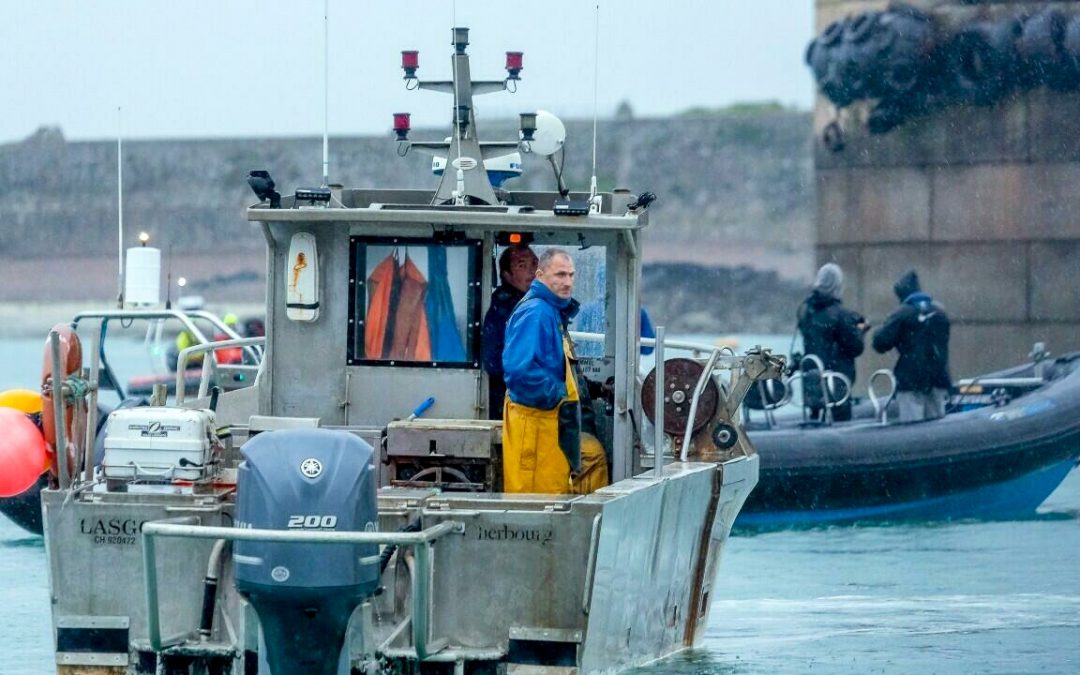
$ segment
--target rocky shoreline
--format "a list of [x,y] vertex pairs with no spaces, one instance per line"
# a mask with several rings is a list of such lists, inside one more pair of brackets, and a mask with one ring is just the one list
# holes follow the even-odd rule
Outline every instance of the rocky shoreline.
[[[794,313],[807,288],[773,271],[755,269],[747,266],[725,267],[688,263],[649,263],[644,266],[642,301],[655,322],[663,325],[673,334],[786,333],[792,330]],[[114,302],[66,300],[32,302],[0,301],[0,338],[44,337],[53,324],[70,321],[80,310],[112,308]],[[264,307],[249,291],[241,297],[216,298],[208,294],[208,309],[219,313],[232,312],[242,316],[257,316],[263,313]],[[252,287],[263,288],[261,279]]]

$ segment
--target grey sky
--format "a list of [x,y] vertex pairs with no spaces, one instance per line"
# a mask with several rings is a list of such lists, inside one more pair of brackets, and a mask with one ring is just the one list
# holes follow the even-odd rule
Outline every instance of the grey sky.
[[[119,106],[124,138],[319,135],[323,128],[323,0],[197,1],[126,0],[6,0],[0,38],[0,144],[20,140],[42,125],[59,125],[70,140],[116,138]],[[414,126],[442,126],[449,116],[449,105],[438,93],[405,91],[399,66],[401,49],[420,49],[421,79],[449,78],[450,28],[453,23],[469,27],[474,79],[502,79],[505,50],[524,51],[524,67],[518,94],[489,94],[476,101],[481,115],[505,117],[540,107],[567,118],[592,116],[595,2],[579,0],[512,1],[474,0],[442,1],[330,0],[330,53],[329,128],[332,135],[388,132],[393,111],[412,111]],[[813,32],[813,3],[809,0],[602,0],[600,6],[598,110],[607,116],[625,99],[639,116],[664,115],[695,106],[723,106],[733,102],[773,100],[810,108],[814,85],[801,55]]]

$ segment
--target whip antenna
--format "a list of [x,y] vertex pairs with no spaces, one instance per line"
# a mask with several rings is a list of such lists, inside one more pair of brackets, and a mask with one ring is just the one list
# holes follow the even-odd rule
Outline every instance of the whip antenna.
[[328,92],[329,82],[328,71],[329,67],[328,44],[329,35],[328,26],[328,12],[329,0],[324,0],[324,118],[323,141],[323,155],[322,162],[323,176],[322,187],[329,187],[328,169],[329,165],[328,146]]
[[118,292],[117,301],[119,309],[123,309],[124,299],[123,240],[123,226],[122,171],[122,134],[121,107],[117,106],[117,163],[118,215]]
[[598,78],[600,7],[599,2],[595,6],[594,53],[594,100],[593,123],[592,152],[592,172],[590,186],[589,208],[591,213],[599,213],[602,199],[597,195],[597,179],[596,175],[597,157],[598,97]]

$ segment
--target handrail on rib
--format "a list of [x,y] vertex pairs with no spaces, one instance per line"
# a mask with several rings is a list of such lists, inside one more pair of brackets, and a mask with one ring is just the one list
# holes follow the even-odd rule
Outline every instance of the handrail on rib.
[[416,569],[412,576],[413,592],[413,610],[412,614],[413,642],[419,661],[428,658],[430,587],[431,543],[447,534],[464,532],[464,522],[448,520],[436,524],[419,532],[330,532],[274,530],[192,525],[157,521],[147,522],[142,529],[143,549],[144,584],[147,606],[147,626],[151,648],[158,653],[163,647],[160,625],[155,537],[332,544],[387,544],[416,547]]
[[[186,397],[186,375],[187,365],[193,355],[208,352],[214,352],[220,349],[240,347],[259,346],[265,342],[265,336],[257,336],[216,341],[193,345],[180,350],[177,357],[176,383],[175,394],[176,405],[181,405]],[[198,392],[198,397],[203,397],[207,394],[210,373],[215,373],[218,366],[216,356],[212,353],[210,358],[204,358]]]

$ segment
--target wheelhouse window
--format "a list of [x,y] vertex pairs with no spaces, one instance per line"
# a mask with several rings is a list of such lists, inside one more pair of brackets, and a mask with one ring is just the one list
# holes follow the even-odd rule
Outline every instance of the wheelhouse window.
[[349,365],[372,364],[420,367],[479,367],[481,248],[480,240],[438,241],[434,239],[352,237],[350,249],[350,326],[348,358]]

